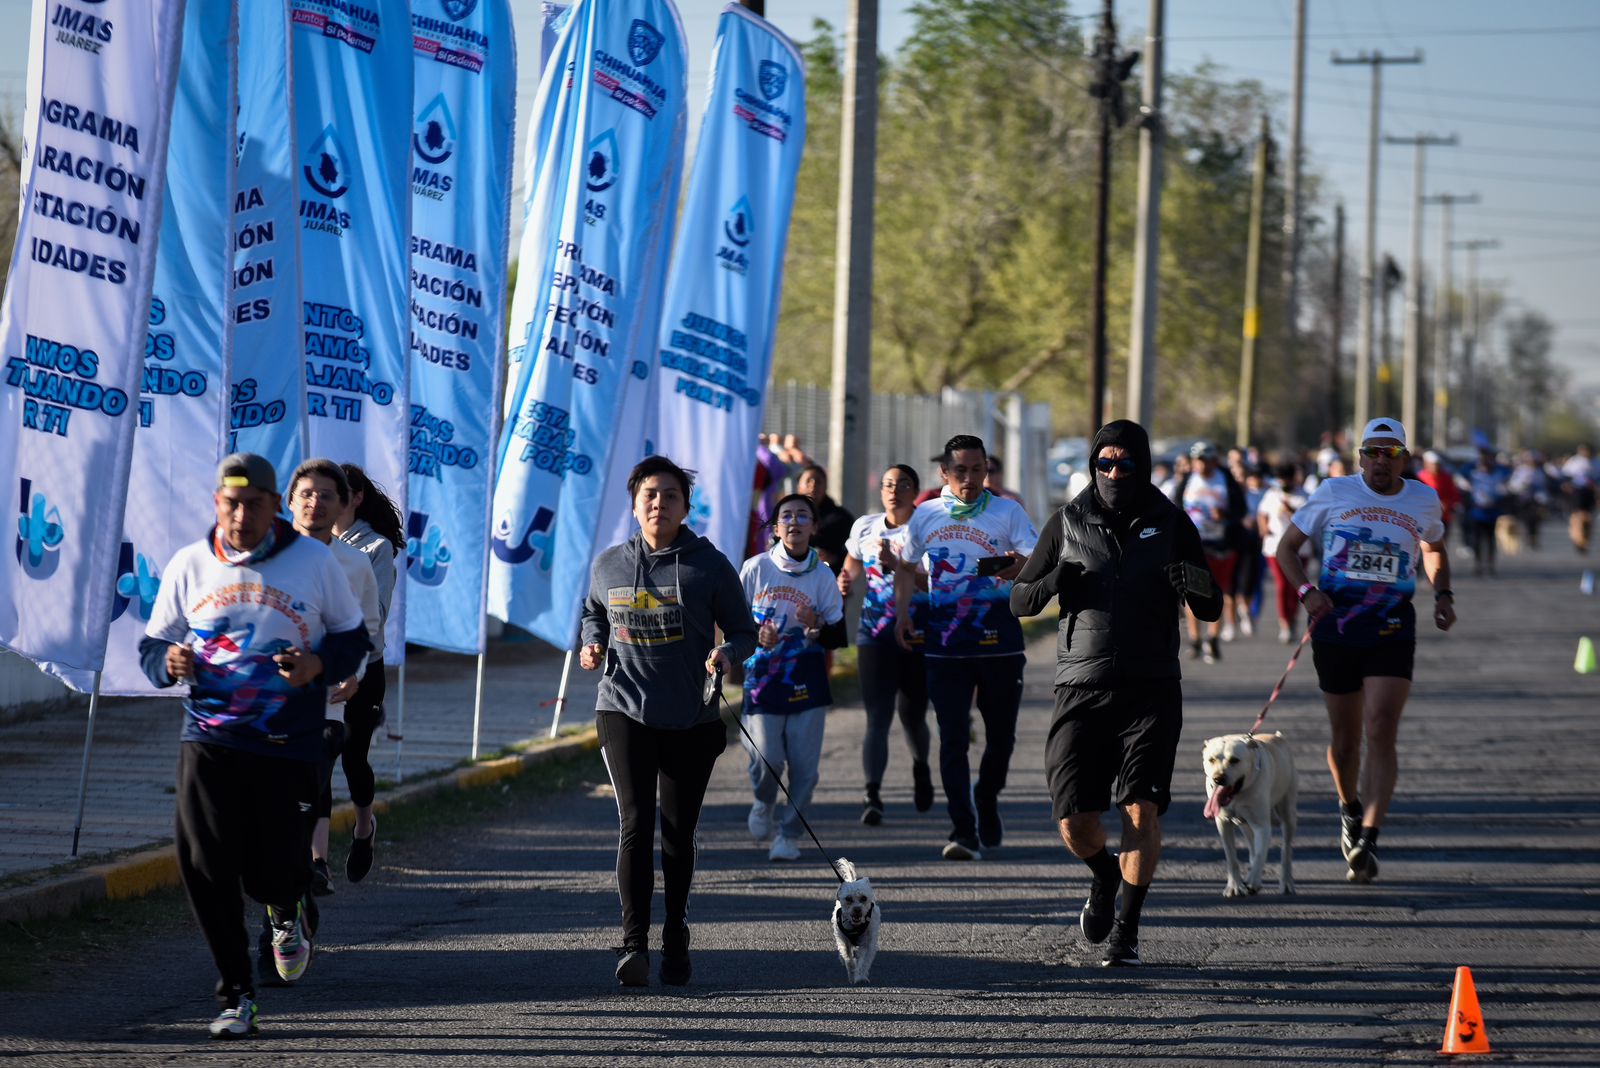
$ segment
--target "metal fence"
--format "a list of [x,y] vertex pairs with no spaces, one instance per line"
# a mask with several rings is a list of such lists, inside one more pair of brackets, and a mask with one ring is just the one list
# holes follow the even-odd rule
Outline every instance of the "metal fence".
[[[871,398],[869,433],[869,464],[875,475],[891,463],[907,463],[922,472],[924,485],[935,484],[937,465],[930,461],[949,438],[962,432],[983,438],[990,452],[1002,457],[1004,484],[1020,493],[1037,524],[1054,502],[1048,476],[1048,457],[1052,440],[1050,404],[1025,401],[1020,394],[946,389],[936,396],[877,394]],[[766,412],[767,431],[798,436],[804,450],[825,461],[829,430],[829,392],[827,388],[789,382],[770,391]],[[869,486],[866,499],[877,508],[877,494]],[[850,496],[835,489],[835,497]]]

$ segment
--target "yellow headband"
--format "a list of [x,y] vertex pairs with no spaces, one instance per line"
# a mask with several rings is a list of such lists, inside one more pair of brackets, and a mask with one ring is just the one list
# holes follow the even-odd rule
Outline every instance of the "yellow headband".
[[250,484],[249,477],[240,475],[229,475],[222,478],[222,486],[230,488],[247,488]]

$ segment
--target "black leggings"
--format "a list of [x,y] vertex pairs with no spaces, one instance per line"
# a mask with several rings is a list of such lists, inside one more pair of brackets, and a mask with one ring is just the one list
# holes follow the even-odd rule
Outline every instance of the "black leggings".
[[654,878],[654,848],[657,789],[659,784],[662,867],[667,924],[685,923],[696,854],[695,833],[706,789],[716,761],[727,745],[726,729],[720,719],[681,731],[648,727],[617,711],[601,710],[596,713],[597,731],[618,807],[620,828],[617,859],[617,878],[622,905],[623,947],[630,949],[647,949]]
[[880,786],[889,762],[889,736],[897,713],[915,762],[927,764],[930,752],[930,731],[927,720],[928,702],[925,656],[921,651],[909,652],[894,644],[863,644],[858,646],[858,669],[867,721],[867,730],[862,753],[864,780],[869,786]]
[[332,778],[334,763],[341,757],[353,803],[359,806],[371,806],[375,795],[375,775],[368,757],[372,737],[384,718],[382,701],[386,691],[386,682],[382,663],[373,663],[358,684],[357,691],[344,706],[344,721],[326,720],[324,726],[324,761],[321,767],[321,788],[315,813],[317,818],[329,818],[332,808]]

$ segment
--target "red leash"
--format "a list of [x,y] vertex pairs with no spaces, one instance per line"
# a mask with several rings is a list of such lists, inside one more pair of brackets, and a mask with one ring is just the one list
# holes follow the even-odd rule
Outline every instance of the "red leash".
[[1289,660],[1285,670],[1272,691],[1259,715],[1247,734],[1254,735],[1262,726],[1272,705],[1280,695],[1301,654],[1311,638],[1312,628],[1308,625]]

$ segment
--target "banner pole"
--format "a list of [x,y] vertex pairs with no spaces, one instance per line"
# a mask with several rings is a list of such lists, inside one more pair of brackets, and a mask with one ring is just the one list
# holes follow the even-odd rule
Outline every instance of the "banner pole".
[[399,667],[397,693],[398,697],[396,740],[395,781],[397,785],[403,781],[402,761],[403,755],[405,700],[405,679],[406,665],[403,660]]
[[470,756],[473,761],[478,760],[480,740],[481,717],[486,656],[486,652],[479,652],[477,660],[476,689],[474,707],[471,752]]
[[80,782],[78,790],[77,808],[70,856],[77,857],[86,801],[87,782],[90,768],[95,726],[100,690],[102,672],[96,670],[89,705],[83,754],[80,773]]
[[573,650],[569,649],[566,653],[549,736],[552,740],[558,733],[562,714],[566,700],[566,693],[573,656]]

